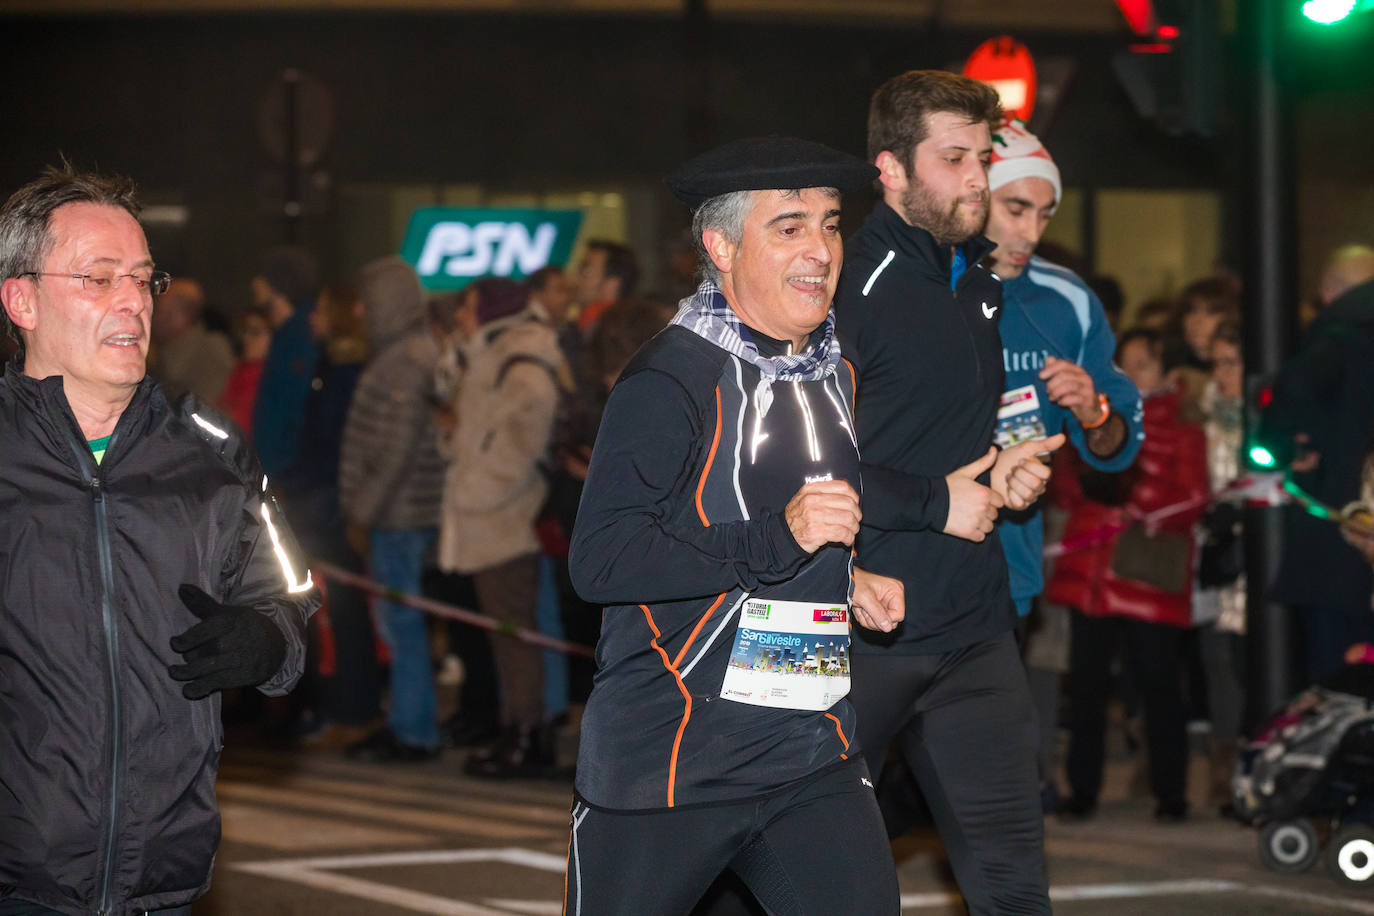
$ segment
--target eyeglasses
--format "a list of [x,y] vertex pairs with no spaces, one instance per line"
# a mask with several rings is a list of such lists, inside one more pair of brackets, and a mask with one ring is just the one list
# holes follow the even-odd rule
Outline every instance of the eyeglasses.
[[153,271],[146,275],[132,273],[123,275],[107,274],[74,274],[32,271],[26,271],[17,276],[50,277],[64,277],[80,280],[85,290],[101,294],[108,293],[118,289],[125,278],[131,279],[137,291],[160,295],[167,292],[172,278],[166,271]]

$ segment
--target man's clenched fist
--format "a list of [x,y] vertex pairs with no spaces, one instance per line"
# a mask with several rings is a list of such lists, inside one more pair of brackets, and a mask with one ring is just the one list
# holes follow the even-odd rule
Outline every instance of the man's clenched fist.
[[802,486],[786,506],[784,516],[794,538],[806,553],[812,553],[829,543],[851,545],[858,532],[861,515],[858,495],[848,482],[831,480],[807,483]]

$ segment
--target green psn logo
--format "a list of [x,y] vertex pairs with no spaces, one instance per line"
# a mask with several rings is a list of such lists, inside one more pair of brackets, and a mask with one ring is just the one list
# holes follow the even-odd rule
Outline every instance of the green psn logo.
[[458,290],[477,278],[490,275],[520,279],[548,264],[566,264],[582,220],[582,212],[573,210],[442,208],[421,208],[412,214],[400,255],[415,268],[426,288],[433,290]]

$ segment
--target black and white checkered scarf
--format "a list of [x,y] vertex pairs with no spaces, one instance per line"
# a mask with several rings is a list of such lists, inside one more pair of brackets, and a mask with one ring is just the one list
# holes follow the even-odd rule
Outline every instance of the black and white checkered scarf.
[[679,310],[670,323],[682,326],[756,367],[760,373],[760,381],[755,395],[760,415],[766,414],[772,400],[771,388],[774,381],[808,381],[826,378],[834,373],[841,360],[840,347],[834,332],[835,315],[832,307],[825,318],[823,339],[803,353],[764,357],[744,331],[744,325],[728,304],[722,292],[714,282],[706,279],[693,295],[681,301]]

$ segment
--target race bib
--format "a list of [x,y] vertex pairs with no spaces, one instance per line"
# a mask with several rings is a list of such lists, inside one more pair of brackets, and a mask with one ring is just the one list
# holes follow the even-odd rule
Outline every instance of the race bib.
[[1047,433],[1042,414],[1041,404],[1036,386],[1032,384],[1004,392],[1001,398],[995,434],[995,444],[1003,450],[1028,440],[1047,437]]
[[744,604],[721,691],[721,698],[748,704],[776,708],[824,711],[849,693],[850,673],[849,605],[763,599],[749,599]]

